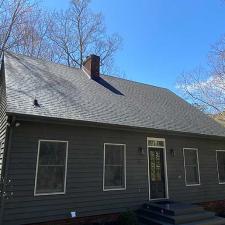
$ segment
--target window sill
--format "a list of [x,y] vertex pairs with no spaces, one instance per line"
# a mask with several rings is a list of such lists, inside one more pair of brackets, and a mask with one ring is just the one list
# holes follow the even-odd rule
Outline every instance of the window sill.
[[63,195],[67,193],[65,192],[55,192],[53,193],[34,193],[35,198],[36,197],[41,196],[56,195]]
[[200,186],[202,184],[186,184],[186,187],[196,186]]
[[124,188],[106,188],[108,189],[104,188],[103,189],[104,193],[106,191],[121,191],[126,190],[126,187],[122,187]]

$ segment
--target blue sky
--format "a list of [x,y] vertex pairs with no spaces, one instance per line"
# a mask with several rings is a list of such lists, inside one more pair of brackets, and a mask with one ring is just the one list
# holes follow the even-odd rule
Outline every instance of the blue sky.
[[[179,75],[184,71],[188,71],[193,69],[199,65],[204,66],[207,62],[207,55],[210,50],[211,45],[217,41],[225,31],[225,3],[221,0],[130,0],[92,0],[91,6],[94,11],[101,11],[105,17],[106,25],[109,33],[117,32],[123,37],[123,47],[115,58],[116,64],[120,71],[125,74],[126,78],[158,86],[166,87],[176,92],[176,82]],[[44,7],[51,9],[63,9],[69,6],[69,0],[43,0]]]

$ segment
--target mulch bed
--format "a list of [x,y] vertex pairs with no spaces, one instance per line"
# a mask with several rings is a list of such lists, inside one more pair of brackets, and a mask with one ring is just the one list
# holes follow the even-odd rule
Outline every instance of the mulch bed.
[[83,217],[79,218],[74,218],[62,220],[52,221],[39,223],[31,224],[29,225],[118,225],[117,219],[118,220],[120,214],[116,213],[117,214],[108,214],[96,216]]

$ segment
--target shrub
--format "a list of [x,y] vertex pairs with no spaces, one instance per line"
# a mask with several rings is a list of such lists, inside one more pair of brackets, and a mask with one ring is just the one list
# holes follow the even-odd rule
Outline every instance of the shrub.
[[127,211],[123,213],[121,213],[118,220],[118,224],[121,225],[137,225],[137,218],[135,212],[128,210],[130,211]]
[[205,209],[209,211],[215,212],[217,214],[225,214],[225,201],[223,200],[219,201],[215,201],[204,203],[202,204],[204,208]]

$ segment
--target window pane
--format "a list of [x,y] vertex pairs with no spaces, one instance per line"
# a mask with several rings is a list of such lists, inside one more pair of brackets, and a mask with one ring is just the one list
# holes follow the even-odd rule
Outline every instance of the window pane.
[[106,156],[105,154],[106,165],[123,165],[124,159],[124,146],[122,145],[106,145],[105,148],[105,152]]
[[124,157],[125,148],[124,145],[111,145],[107,144],[106,146],[105,144],[105,170],[104,187],[107,188],[121,188],[125,187],[125,178],[124,171],[125,173],[124,162],[125,158]]
[[36,193],[46,193],[63,192],[64,190],[64,167],[60,166],[56,167],[52,166],[39,166],[38,170],[37,183]]
[[155,147],[164,147],[164,141],[156,140],[149,140],[148,142],[148,146]]
[[161,169],[161,159],[160,152],[158,151],[150,151],[150,163],[151,171],[150,169],[151,174],[150,174],[152,182],[153,181],[158,181],[160,182],[162,178]]
[[39,165],[64,165],[65,163],[65,156],[66,147],[67,143],[63,142],[48,142],[42,141],[41,143],[40,141],[39,160]]
[[186,180],[187,184],[197,184],[199,183],[198,176],[198,171],[197,166],[186,166]]
[[54,142],[42,141],[40,142],[39,151],[39,155],[37,171],[36,186],[35,194],[46,194],[64,192],[65,179],[66,159],[67,143],[65,142]]
[[196,150],[186,149],[185,152],[185,161],[186,165],[197,165],[197,153],[196,155],[197,151]]
[[220,151],[220,153],[218,150],[217,155],[218,166],[219,178],[219,182],[225,182],[225,152]]
[[105,169],[105,187],[109,188],[118,187],[123,187],[124,185],[124,170],[122,166],[106,166]]
[[186,184],[188,185],[199,184],[199,176],[198,165],[197,154],[197,150],[191,149],[184,149],[185,170],[186,176]]

